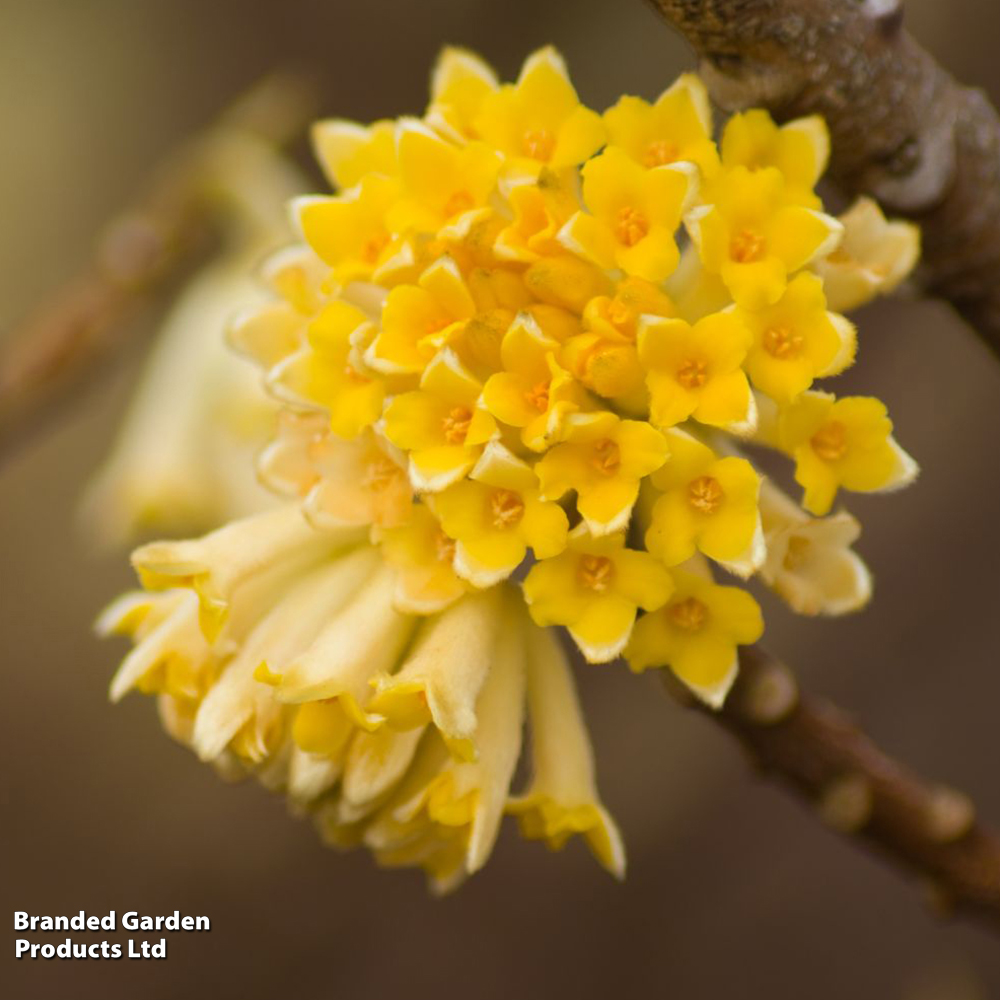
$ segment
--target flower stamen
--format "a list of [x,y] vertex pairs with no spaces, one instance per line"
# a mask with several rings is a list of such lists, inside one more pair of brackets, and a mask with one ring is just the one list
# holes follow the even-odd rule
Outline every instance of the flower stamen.
[[497,489],[490,498],[490,509],[493,527],[504,530],[514,527],[521,521],[525,509],[523,501],[519,494],[513,491],[505,489]]
[[656,140],[649,144],[643,157],[643,163],[649,169],[673,163],[677,160],[679,152],[677,147],[665,140]]
[[725,497],[725,494],[717,479],[709,476],[700,476],[690,483],[688,489],[688,498],[690,505],[702,514],[712,514],[718,509]]
[[780,360],[789,360],[798,357],[801,353],[803,342],[803,338],[800,333],[787,327],[778,325],[766,328],[763,335],[763,348],[773,357]]
[[645,238],[649,231],[649,222],[646,216],[633,207],[623,207],[618,212],[615,225],[615,234],[618,241],[626,246],[632,247]]
[[677,381],[685,388],[690,390],[701,388],[707,380],[707,366],[703,360],[689,359],[682,364],[676,375]]
[[621,463],[620,449],[617,443],[610,439],[604,439],[594,444],[591,462],[598,472],[606,476],[612,476],[619,470]]
[[451,409],[442,422],[442,431],[445,441],[452,445],[460,445],[464,443],[472,421],[472,411],[467,407],[459,406]]
[[542,161],[548,161],[551,157],[555,147],[555,137],[551,131],[543,128],[527,130],[522,137],[522,146],[525,153],[529,158]]
[[582,586],[597,593],[604,593],[611,585],[614,574],[614,567],[612,562],[609,558],[602,556],[586,555],[581,558],[578,569],[578,579]]
[[757,233],[748,229],[744,229],[732,237],[730,244],[730,257],[738,263],[746,263],[757,262],[763,258],[766,247],[765,240]]
[[693,597],[689,597],[684,600],[672,605],[669,610],[670,617],[675,625],[685,631],[694,632],[701,630],[705,626],[708,616],[708,608],[703,602]]
[[846,429],[843,424],[837,421],[832,421],[824,426],[811,438],[810,443],[815,454],[822,460],[826,462],[836,462],[845,456],[848,447]]

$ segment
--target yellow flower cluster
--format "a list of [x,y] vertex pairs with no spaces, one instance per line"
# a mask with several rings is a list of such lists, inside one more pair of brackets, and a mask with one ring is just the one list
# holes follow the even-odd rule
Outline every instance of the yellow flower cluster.
[[[545,626],[564,626],[589,662],[606,662],[624,654],[633,670],[666,666],[706,702],[720,706],[736,675],[738,645],[755,642],[764,630],[759,607],[746,590],[714,582],[710,562],[743,579],[757,574],[801,613],[843,614],[868,600],[870,577],[851,547],[858,524],[843,510],[827,518],[839,490],[886,491],[914,478],[915,464],[895,442],[884,405],[870,397],[837,398],[813,385],[854,362],[856,330],[838,311],[896,287],[916,261],[917,233],[865,201],[839,220],[824,213],[815,189],[828,157],[826,127],[815,117],[779,126],[760,110],[731,117],[716,145],[706,93],[696,76],[684,75],[653,103],[627,96],[601,115],[581,105],[558,53],[544,48],[528,58],[516,83],[500,84],[489,67],[463,50],[445,50],[434,72],[430,103],[423,117],[363,125],[332,119],[314,127],[315,148],[335,194],[297,199],[292,212],[303,241],[270,259],[263,274],[275,297],[234,322],[229,339],[266,370],[266,385],[283,406],[278,435],[259,460],[259,476],[290,505],[228,526],[197,541],[146,546],[134,556],[146,591],[125,597],[105,616],[105,629],[129,633],[137,642],[112,688],[116,697],[133,687],[158,693],[168,728],[219,767],[246,767],[316,810],[324,835],[336,843],[364,842],[384,864],[420,864],[445,889],[485,862],[504,809],[519,814],[524,832],[556,845],[581,832],[607,868],[622,871],[620,840],[595,791],[592,758],[564,651]],[[804,494],[802,507],[761,476],[739,449],[745,440],[788,455]],[[509,798],[525,704],[530,710],[535,777],[525,796]]]

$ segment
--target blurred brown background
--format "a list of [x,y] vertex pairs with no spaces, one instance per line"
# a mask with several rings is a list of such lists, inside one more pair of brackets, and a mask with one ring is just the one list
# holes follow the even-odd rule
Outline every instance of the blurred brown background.
[[[364,854],[341,855],[322,849],[310,829],[254,785],[228,786],[158,731],[152,703],[137,696],[112,709],[104,692],[122,648],[92,639],[90,622],[105,601],[132,581],[124,555],[97,555],[80,533],[75,512],[82,486],[107,447],[140,361],[137,349],[0,471],[0,621],[5,671],[0,741],[3,762],[3,880],[11,908],[41,914],[135,910],[209,915],[211,934],[170,935],[167,962],[13,962],[8,942],[0,990],[10,998],[241,997],[531,997],[655,995],[683,998],[979,1000],[1000,996],[1000,949],[975,927],[942,924],[920,904],[920,889],[828,833],[783,794],[758,780],[723,734],[664,699],[653,680],[610,669],[586,670],[584,692],[598,750],[602,790],[627,839],[630,875],[621,886],[597,869],[578,843],[557,856],[506,831],[491,864],[454,897],[434,902],[417,874],[379,872]],[[652,96],[692,61],[681,44],[640,1],[428,0],[418,4],[305,0],[3,0],[0,4],[0,331],[8,327],[86,258],[96,229],[132,194],[157,158],[272,66],[293,64],[321,73],[324,112],[363,119],[422,110],[429,66],[443,41],[474,46],[510,78],[529,49],[551,40],[564,51],[584,99],[601,109],[624,91]],[[877,575],[876,601],[858,618],[832,622],[798,621],[770,603],[768,645],[798,667],[808,685],[849,705],[887,747],[927,773],[967,788],[990,820],[1000,823],[998,628],[1000,367],[944,307],[897,300],[861,315],[861,363],[842,384],[886,397],[901,439],[924,466],[919,484],[899,496],[850,499],[866,530],[860,547]],[[1000,97],[1000,66],[994,58],[1000,11],[985,0],[909,0],[910,27],[954,70]]]

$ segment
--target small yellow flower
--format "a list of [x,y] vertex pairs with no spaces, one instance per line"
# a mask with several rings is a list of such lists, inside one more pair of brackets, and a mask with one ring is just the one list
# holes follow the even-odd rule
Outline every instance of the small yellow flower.
[[706,445],[682,431],[675,429],[666,432],[671,458],[650,479],[660,494],[653,507],[651,522],[645,536],[646,548],[671,567],[691,559],[697,550],[742,576],[748,576],[760,566],[765,554],[758,504],[760,478],[747,460],[731,456],[720,458]]
[[541,500],[536,473],[497,442],[491,442],[470,474],[470,479],[462,481],[435,495],[430,502],[446,534],[456,540],[455,570],[476,587],[489,587],[510,575],[523,561],[530,546],[536,558],[548,558],[561,552],[566,544],[568,522],[566,514],[558,504]]
[[396,153],[396,122],[384,119],[367,126],[341,119],[327,119],[314,123],[311,132],[312,145],[317,160],[325,175],[335,189],[343,191],[353,187],[369,175],[375,174],[392,177],[398,173]]
[[859,492],[875,492],[900,488],[913,480],[917,473],[917,464],[892,438],[892,423],[882,402],[872,397],[846,397],[839,400],[832,394],[809,391],[779,414],[778,437],[780,446],[796,460],[795,479],[805,489],[803,505],[808,512],[820,516],[829,512],[839,487]]
[[648,409],[648,395],[645,388],[645,372],[639,360],[635,345],[640,317],[644,315],[673,316],[675,312],[672,301],[656,286],[639,278],[629,277],[618,283],[614,296],[597,296],[588,302],[583,313],[584,332],[567,339],[561,355],[563,362],[582,384],[598,395],[613,400],[619,409],[636,416],[644,416]]
[[720,586],[699,575],[683,571],[674,571],[675,590],[667,603],[659,609],[642,617],[636,625],[625,655],[632,670],[638,672],[650,667],[667,666],[700,698],[714,708],[721,707],[738,672],[737,646],[756,642],[764,632],[760,608],[750,594],[740,588]]
[[325,306],[308,326],[305,346],[274,367],[268,374],[269,387],[300,405],[304,401],[329,411],[331,429],[342,438],[354,438],[380,417],[385,393],[384,381],[363,365],[358,354],[358,346],[374,334],[374,326],[364,312],[343,300],[335,299]]
[[809,517],[789,497],[765,480],[761,493],[761,516],[767,547],[767,558],[760,570],[760,577],[798,614],[836,616],[856,611],[869,602],[872,591],[871,575],[863,561],[850,547],[861,534],[860,524],[852,515],[843,510],[824,518]]
[[783,292],[789,276],[815,259],[829,253],[836,247],[843,230],[841,223],[832,217],[790,201],[783,176],[777,168],[768,167],[755,171],[739,166],[726,172],[713,184],[712,201],[690,212],[685,222],[707,270],[719,274],[737,303],[747,309],[757,309],[777,301]]
[[815,378],[839,374],[853,362],[856,348],[856,330],[845,317],[827,311],[822,280],[809,273],[800,273],[789,283],[782,296],[775,304],[756,311],[737,309],[737,313],[753,335],[753,343],[744,362],[744,368],[755,386],[779,403],[788,403],[811,386]]
[[692,165],[680,162],[646,171],[618,147],[610,147],[583,166],[583,195],[588,211],[575,214],[566,224],[560,234],[560,239],[566,247],[605,269],[618,268],[626,273],[655,282],[662,281],[676,268],[679,256],[675,235],[682,216],[693,198],[697,184],[697,171]]
[[388,208],[388,222],[393,232],[404,233],[413,230],[435,234],[448,225],[455,234],[466,232],[470,224],[483,213],[495,185],[501,162],[498,153],[482,142],[472,142],[462,146],[452,144],[415,119],[406,119],[398,126],[397,141],[401,198]]
[[712,175],[718,170],[719,156],[712,138],[712,125],[710,104],[704,85],[694,74],[684,74],[652,104],[638,97],[624,96],[611,108],[604,113],[604,121],[608,130],[609,144],[620,147],[639,164],[649,169],[678,162],[689,162],[697,165],[704,175]]
[[817,260],[813,266],[822,280],[830,307],[839,311],[847,311],[860,307],[877,295],[891,293],[907,278],[917,263],[920,252],[920,228],[913,223],[897,220],[887,221],[877,203],[870,198],[859,198],[850,209],[839,217],[844,227],[844,236],[839,246],[829,256]]
[[410,518],[412,507],[412,490],[402,456],[394,455],[389,444],[369,429],[353,440],[347,441],[329,436],[312,448],[310,459],[318,480],[302,498],[302,510],[311,523],[323,529],[347,525],[374,525],[391,528],[404,524]]
[[527,792],[508,801],[507,811],[518,817],[522,833],[526,838],[543,839],[551,849],[560,849],[573,834],[582,834],[595,856],[606,869],[619,878],[624,878],[625,854],[618,829],[600,800],[595,783],[593,752],[574,684],[571,666],[552,629],[531,629],[529,635],[528,700],[532,737],[532,780]]
[[472,52],[458,47],[447,47],[442,50],[432,73],[430,102],[425,114],[425,122],[442,134],[457,141],[477,138],[474,123],[486,95],[498,89],[498,81],[492,68]]
[[415,505],[407,523],[400,527],[373,531],[373,540],[379,542],[383,559],[396,570],[395,605],[403,610],[422,615],[433,614],[447,607],[470,590],[470,585],[456,574],[454,567],[456,543],[445,534],[431,510],[423,503]]
[[570,533],[567,550],[556,557],[540,561],[533,566],[524,583],[524,596],[535,624],[543,626],[564,624],[589,662],[607,662],[618,656],[628,643],[639,607],[650,612],[662,606],[674,591],[671,573],[656,558],[645,552],[626,548],[623,533],[593,537],[582,523]]
[[734,114],[725,125],[720,146],[722,165],[725,169],[741,166],[753,170],[775,167],[783,174],[788,198],[812,208],[821,208],[821,201],[812,191],[825,170],[829,156],[829,135],[824,120],[816,115],[795,120],[779,127],[764,109],[752,109],[746,112]]
[[608,411],[570,415],[565,422],[562,441],[545,454],[535,467],[541,486],[541,496],[547,500],[557,500],[573,489],[577,495],[577,508],[589,529],[596,536],[618,531],[626,526],[638,494],[640,480],[661,466],[667,458],[668,448],[663,434],[644,421],[624,420]]
[[416,285],[400,283],[390,291],[383,306],[381,329],[372,341],[364,359],[373,368],[387,374],[420,374],[440,349],[457,336],[463,324],[476,314],[476,305],[460,270],[453,257],[443,256],[432,263],[421,275]]
[[533,262],[542,256],[558,254],[563,251],[557,237],[561,229],[579,207],[577,199],[564,179],[547,168],[543,168],[536,180],[511,184],[506,197],[513,218],[497,235],[493,248],[496,255],[501,259],[527,263]]
[[567,416],[588,406],[587,395],[575,381],[554,359],[559,343],[545,336],[531,313],[521,313],[505,334],[501,347],[501,357],[504,370],[490,376],[483,388],[483,403],[492,415],[504,423],[520,429],[523,445],[535,451],[543,451],[559,434]]
[[529,56],[515,85],[506,85],[484,97],[474,127],[482,138],[504,154],[518,171],[535,174],[545,165],[556,171],[583,163],[605,143],[605,129],[599,115],[581,105],[570,80],[562,57],[550,46]]
[[367,174],[358,185],[339,196],[306,196],[293,201],[293,210],[303,237],[323,261],[331,267],[334,279],[340,283],[369,279],[391,250],[392,234],[386,223],[386,214],[399,200],[399,186],[397,181],[378,174]]
[[754,400],[742,365],[752,342],[752,334],[734,312],[710,314],[692,325],[680,319],[646,317],[641,323],[638,344],[639,359],[647,371],[647,384],[650,394],[650,420],[658,426],[668,428],[693,416],[699,422],[742,434],[752,433],[756,420]]
[[385,412],[385,434],[392,443],[410,453],[410,477],[416,490],[434,492],[441,490],[465,476],[478,459],[486,442],[497,434],[496,424],[491,414],[479,404],[482,385],[462,366],[454,352],[446,348],[432,360],[422,376],[419,389],[393,397]]

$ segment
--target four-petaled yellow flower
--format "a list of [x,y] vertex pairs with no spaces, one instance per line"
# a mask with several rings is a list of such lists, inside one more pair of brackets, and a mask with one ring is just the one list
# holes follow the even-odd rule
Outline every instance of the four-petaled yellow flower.
[[593,537],[582,523],[570,533],[567,550],[558,556],[535,563],[524,582],[524,594],[533,620],[540,625],[562,625],[566,627],[587,659],[593,662],[605,662],[619,655],[628,642],[638,609],[653,611],[669,600],[674,588],[671,572],[649,553],[626,548],[623,533]]
[[294,208],[303,237],[323,261],[331,267],[333,279],[341,283],[370,278],[391,253],[393,238],[387,220],[387,212],[399,201],[399,182],[379,174],[367,174],[358,185],[338,196],[306,196],[294,201]]
[[773,166],[753,171],[739,165],[724,173],[714,182],[711,202],[694,209],[685,222],[707,270],[719,274],[736,302],[745,308],[756,309],[776,302],[784,291],[788,276],[835,249],[844,228],[839,221],[818,211],[792,202],[783,174]]
[[408,522],[404,526],[373,531],[373,538],[380,543],[383,559],[396,570],[395,600],[398,607],[416,614],[433,614],[448,606],[470,590],[470,585],[455,573],[454,564],[457,544],[443,530],[439,522],[426,504],[415,504]]
[[329,411],[331,429],[342,438],[354,438],[381,417],[385,393],[385,383],[362,362],[362,346],[366,338],[374,335],[375,327],[364,312],[343,300],[333,300],[326,305],[307,327],[305,347],[289,356],[271,370],[267,385],[282,395],[289,394],[294,402],[305,401]]
[[663,465],[667,458],[668,448],[663,434],[644,421],[623,420],[609,411],[571,415],[566,420],[561,442],[548,451],[535,467],[541,486],[541,495],[548,500],[557,500],[573,489],[577,495],[577,508],[589,530],[596,536],[619,531],[627,525],[642,479]]
[[681,319],[645,317],[640,327],[637,353],[647,372],[646,380],[650,395],[650,420],[659,427],[668,428],[692,417],[700,422],[742,435],[753,432],[756,421],[755,403],[742,365],[752,341],[752,334],[736,314],[732,311],[708,315],[692,325]]
[[600,116],[580,103],[561,57],[551,46],[540,50],[527,59],[516,84],[507,84],[484,96],[473,125],[480,137],[508,157],[515,172],[535,174],[544,166],[559,170],[585,162],[605,143],[606,133]]
[[440,349],[457,336],[464,324],[476,314],[476,307],[473,297],[455,260],[449,256],[443,256],[428,267],[421,275],[416,284],[399,284],[391,290],[385,300],[382,311],[381,329],[372,341],[365,360],[374,368],[388,374],[420,374]]
[[521,430],[521,437],[525,446],[534,451],[544,451],[559,434],[567,416],[588,406],[587,395],[576,381],[556,361],[559,343],[545,336],[537,322],[530,314],[525,313],[518,316],[505,335],[501,347],[501,355],[504,371],[491,375],[483,388],[483,403],[496,419]]
[[410,474],[415,490],[432,492],[439,491],[464,477],[480,456],[484,445],[497,434],[495,419],[479,403],[482,386],[461,364],[454,352],[445,348],[432,360],[424,372],[419,389],[401,394],[390,401],[384,417],[386,435],[392,443],[410,453]]
[[583,198],[588,210],[577,212],[564,226],[559,237],[566,247],[606,269],[619,268],[627,274],[658,282],[668,277],[676,268],[679,257],[675,236],[681,217],[691,203],[697,188],[697,171],[691,164],[680,162],[647,170],[637,164],[623,151],[612,146],[583,166]]
[[545,559],[558,554],[565,547],[568,530],[568,517],[558,504],[541,500],[537,476],[530,466],[518,459],[499,443],[491,441],[468,478],[433,496],[429,501],[446,534],[456,540],[455,570],[477,587],[489,587],[510,575],[523,561],[530,546],[536,558]]
[[705,444],[681,430],[666,431],[670,452],[670,460],[650,477],[652,484],[660,493],[652,509],[651,522],[645,536],[646,548],[671,567],[685,562],[698,550],[744,578],[758,569],[765,555],[758,503],[760,478],[747,459],[730,456],[720,458]]
[[706,177],[714,175],[719,165],[719,154],[713,141],[710,102],[704,85],[694,74],[684,74],[652,104],[640,98],[625,95],[604,114],[610,144],[621,148],[638,163],[649,169],[678,162],[694,163]]
[[717,585],[699,574],[683,571],[674,571],[675,590],[666,605],[642,617],[636,625],[625,654],[631,668],[637,672],[652,667],[669,666],[676,676],[700,698],[715,708],[721,706],[736,676],[738,668],[737,646],[755,643],[763,634],[763,622],[759,606],[750,594],[740,588]]
[[398,233],[414,229],[435,233],[450,224],[458,233],[485,210],[502,162],[496,151],[484,143],[474,142],[459,147],[442,138],[424,124],[414,120],[404,120],[398,129],[397,142],[401,196],[388,212],[390,227]]
[[812,116],[795,120],[779,127],[766,110],[754,109],[731,116],[723,132],[720,151],[723,169],[729,169],[740,166],[753,170],[774,167],[781,171],[786,183],[788,197],[811,208],[821,208],[821,201],[812,191],[825,170],[829,156],[829,135],[822,117]]
[[874,492],[900,488],[913,480],[917,473],[916,463],[895,441],[892,435],[892,423],[882,402],[872,397],[846,397],[838,400],[832,393],[807,392],[779,414],[778,436],[781,447],[796,460],[795,479],[804,489],[803,507],[814,515],[824,515],[830,510],[839,487],[858,492]]
[[839,374],[853,362],[856,348],[856,333],[853,325],[842,316],[827,311],[822,281],[813,274],[800,272],[788,285],[781,298],[774,304],[757,311],[737,309],[737,313],[753,335],[753,343],[743,364],[754,386],[779,403],[787,403],[811,386],[815,378]]

